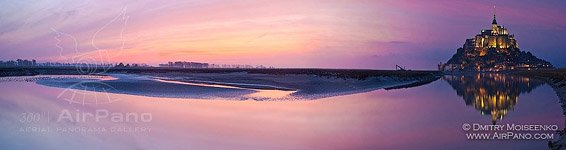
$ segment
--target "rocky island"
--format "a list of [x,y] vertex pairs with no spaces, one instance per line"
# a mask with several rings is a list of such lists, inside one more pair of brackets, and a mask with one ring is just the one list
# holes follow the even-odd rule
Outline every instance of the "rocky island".
[[478,34],[472,38],[466,40],[465,44],[460,48],[458,48],[456,53],[445,63],[440,63],[438,66],[438,70],[446,72],[494,72],[516,70],[530,70],[551,69],[555,68],[552,64],[542,59],[536,57],[529,52],[521,51],[513,34],[510,34],[507,28],[499,25],[496,20],[495,9],[494,12],[491,29],[483,29],[480,34]]

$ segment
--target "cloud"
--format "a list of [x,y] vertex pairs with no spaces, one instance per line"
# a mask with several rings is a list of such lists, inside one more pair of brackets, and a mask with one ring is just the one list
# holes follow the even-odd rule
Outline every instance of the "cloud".
[[[216,63],[236,63],[260,64],[289,67],[347,67],[351,68],[386,67],[393,63],[406,64],[425,68],[434,67],[440,61],[444,61],[462,45],[465,39],[477,34],[481,29],[489,27],[493,2],[489,0],[471,1],[461,1],[443,0],[438,1],[396,0],[373,1],[369,0],[336,1],[318,0],[307,1],[299,0],[274,1],[270,0],[251,0],[233,1],[217,0],[165,1],[140,1],[128,0],[106,1],[68,1],[62,0],[36,1],[0,1],[0,49],[3,54],[0,59],[50,57],[59,57],[56,36],[52,29],[72,35],[77,39],[80,53],[87,53],[99,50],[109,50],[124,49],[131,57],[126,60],[156,63],[174,60],[201,61]],[[566,65],[561,51],[566,45],[564,36],[554,36],[566,34],[566,21],[563,17],[566,10],[561,8],[566,2],[557,0],[552,0],[547,3],[525,0],[498,0],[498,19],[515,33],[521,46],[534,52],[560,66]],[[123,12],[123,8],[127,8],[127,28],[123,27],[125,22],[113,21]],[[117,58],[112,61],[124,61],[125,58]],[[336,59],[344,61],[337,64]],[[93,36],[96,43],[92,44]],[[103,27],[103,31],[97,32]]]

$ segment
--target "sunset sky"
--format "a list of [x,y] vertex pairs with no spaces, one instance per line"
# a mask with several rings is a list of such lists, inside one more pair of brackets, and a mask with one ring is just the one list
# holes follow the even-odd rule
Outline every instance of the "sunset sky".
[[566,67],[566,0],[473,0],[437,0],[433,1],[413,0],[237,0],[230,1],[218,0],[184,0],[150,1],[122,0],[84,1],[44,0],[40,1],[12,0],[0,2],[0,60],[23,58],[44,61],[113,63],[117,62],[157,64],[169,61],[191,61],[227,64],[267,65],[277,67],[296,67],[394,69],[395,63],[413,69],[435,69],[437,63],[447,61],[464,42],[491,24],[493,4],[496,4],[498,23],[508,28],[518,41],[519,47],[560,67]]

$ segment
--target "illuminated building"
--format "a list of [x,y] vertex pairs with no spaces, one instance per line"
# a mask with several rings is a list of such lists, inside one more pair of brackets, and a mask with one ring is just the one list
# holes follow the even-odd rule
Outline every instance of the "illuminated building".
[[513,34],[510,34],[508,29],[498,24],[496,19],[495,8],[494,6],[493,20],[490,29],[483,29],[480,34],[475,35],[473,38],[467,39],[462,47],[458,49],[456,54],[453,55],[445,64],[441,63],[437,66],[440,71],[469,71],[492,72],[511,70],[518,70],[545,69],[554,68],[553,65],[546,61],[538,58],[534,56],[529,52],[522,51],[520,50]]
[[494,14],[493,17],[492,23],[492,27],[489,31],[489,29],[485,29],[481,31],[481,33],[477,35],[468,42],[474,43],[473,44],[474,48],[475,48],[480,51],[480,56],[485,56],[486,53],[489,48],[495,48],[498,50],[505,50],[509,48],[518,48],[518,46],[513,34],[509,34],[508,29],[504,27],[497,24],[496,18],[496,14]]

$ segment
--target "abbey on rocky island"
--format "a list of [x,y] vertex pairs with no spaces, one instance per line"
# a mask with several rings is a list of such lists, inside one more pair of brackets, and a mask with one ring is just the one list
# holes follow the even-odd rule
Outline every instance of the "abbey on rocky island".
[[495,6],[494,11],[491,29],[485,29],[471,39],[467,39],[463,47],[457,49],[457,53],[452,56],[446,63],[440,63],[437,68],[441,71],[468,71],[491,72],[514,70],[553,69],[553,65],[546,61],[533,56],[530,52],[521,51],[518,46],[517,42],[514,37],[514,35],[509,33],[508,29],[502,26],[498,25],[495,12]]

